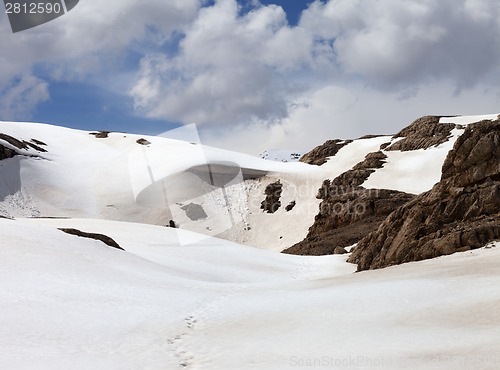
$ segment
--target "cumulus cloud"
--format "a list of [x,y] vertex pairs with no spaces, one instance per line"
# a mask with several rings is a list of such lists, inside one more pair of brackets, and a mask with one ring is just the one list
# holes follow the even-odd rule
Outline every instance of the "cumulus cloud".
[[[297,27],[289,27],[281,7],[259,5],[249,13],[240,14],[236,0],[220,0],[213,6],[202,9],[194,23],[186,29],[179,53],[172,57],[165,54],[154,54],[143,57],[139,75],[130,93],[139,111],[151,117],[215,125],[250,125],[255,128],[255,122],[262,121],[284,127],[294,111],[294,103],[298,97],[310,96],[327,88],[349,89],[352,84],[360,82],[379,94],[397,94],[396,102],[416,96],[429,85],[438,82],[455,87],[451,94],[479,85],[495,86],[500,76],[500,4],[494,0],[454,0],[432,1],[411,0],[357,1],[345,0],[315,1],[303,13]],[[335,99],[330,104],[340,104]]]
[[[5,17],[0,19],[0,33],[9,36],[0,38],[0,83],[5,87],[0,94],[8,95],[12,106],[23,101],[23,88],[13,88],[24,76],[32,76],[34,96],[30,107],[43,100],[42,87],[52,80],[84,80],[110,87],[116,85],[122,94],[132,97],[138,115],[186,123],[197,122],[207,143],[254,153],[272,147],[308,148],[330,138],[351,138],[367,133],[394,132],[422,114],[476,114],[498,110],[500,73],[500,3],[496,0],[345,0],[313,1],[302,14],[297,26],[289,26],[284,10],[276,5],[263,5],[257,0],[246,0],[244,10],[237,0],[175,0],[171,1],[153,0],[138,2],[134,0],[86,0],[67,15],[38,28],[12,35]],[[123,65],[128,52],[140,59],[135,71],[127,70]],[[33,76],[32,71],[41,69],[47,73]],[[14,99],[17,90],[20,98]]]
[[357,1],[341,0],[332,0],[326,3],[316,2],[303,13],[300,25],[309,30],[320,38],[334,40],[332,51],[345,74],[364,79],[375,87],[392,90],[405,87],[409,84],[418,84],[438,79],[452,80],[460,87],[490,81],[495,74],[495,83],[499,80],[500,38],[500,2],[493,0],[444,0],[440,1],[424,0],[387,0],[381,1],[361,0]]
[[4,85],[0,91],[0,115],[3,120],[22,120],[30,118],[32,110],[40,103],[47,100],[49,97],[47,83],[31,75],[27,74],[11,81],[8,85]]
[[81,2],[68,14],[44,25],[16,34],[12,34],[7,17],[0,17],[0,84],[5,85],[33,71],[35,67],[45,73],[39,77],[47,82],[54,80],[60,81],[91,80],[97,85],[107,74],[119,73],[124,63],[120,60],[132,51],[143,52],[162,44],[174,34],[194,20],[203,0],[174,0],[166,2],[161,0],[151,0],[138,2],[134,0],[87,0]]
[[187,29],[178,54],[171,58],[166,55],[148,55],[143,58],[138,79],[130,91],[137,108],[149,116],[157,118],[161,117],[203,124],[221,125],[247,121],[257,118],[272,121],[287,116],[288,100],[297,90],[298,79],[293,76],[311,61],[311,37],[304,29],[288,27],[286,15],[282,8],[277,6],[260,6],[246,14],[240,15],[238,4],[233,0],[220,0],[214,6],[203,8],[195,22]]
[[291,149],[301,151],[307,151],[329,139],[353,139],[369,134],[393,135],[415,119],[424,115],[461,115],[498,113],[500,104],[500,94],[497,90],[477,86],[457,94],[454,84],[450,82],[446,83],[435,82],[428,85],[416,94],[402,98],[399,93],[381,93],[377,90],[360,84],[349,85],[348,87],[328,86],[315,90],[301,98],[290,112],[289,116],[278,123],[270,126],[263,122],[255,122],[244,125],[236,125],[219,130],[201,130],[202,141],[206,144],[238,151],[242,151],[256,155],[267,149]]

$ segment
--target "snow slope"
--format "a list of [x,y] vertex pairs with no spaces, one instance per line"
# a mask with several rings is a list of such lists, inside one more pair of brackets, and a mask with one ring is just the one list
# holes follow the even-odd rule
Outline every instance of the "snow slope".
[[[0,122],[0,131],[19,140],[36,140],[45,143],[46,154],[33,149],[17,150],[26,155],[0,161],[0,169],[3,175],[0,181],[0,212],[7,216],[21,216],[79,217],[118,220],[165,225],[172,219],[181,227],[215,236],[228,230],[241,236],[240,239],[254,241],[254,232],[243,233],[246,229],[266,231],[268,220],[253,217],[251,228],[246,220],[251,207],[259,214],[266,180],[278,178],[293,182],[302,182],[315,179],[315,184],[321,184],[321,171],[316,167],[301,163],[281,163],[174,139],[116,133],[109,133],[107,138],[97,138],[88,132],[41,124],[5,122]],[[295,212],[295,232],[282,239],[283,248],[303,238],[310,224]],[[202,206],[208,215],[208,219],[196,220],[190,219],[183,207],[192,203]],[[2,145],[14,149],[8,142],[0,141]],[[146,140],[147,145],[139,145],[137,140]]]
[[[211,370],[317,368],[364,369],[500,369],[500,322],[498,314],[500,307],[500,242],[490,244],[485,248],[430,260],[355,274],[356,266],[346,262],[348,255],[308,257],[275,253],[303,238],[318,211],[317,190],[325,178],[334,178],[363,160],[367,153],[380,150],[380,145],[397,140],[389,136],[354,140],[320,167],[297,163],[278,163],[169,138],[110,133],[106,139],[81,131],[28,123],[0,123],[0,133],[31,142],[35,138],[47,152],[30,148],[17,150],[24,155],[0,161],[0,214],[19,217],[14,220],[0,218],[0,323],[0,369],[107,369],[207,369]],[[461,132],[458,128],[447,143],[423,151],[387,152],[387,163],[369,177],[364,186],[398,189],[418,193],[429,189],[439,178],[442,161]],[[282,207],[274,214],[263,213],[260,206],[266,186],[278,180],[283,184]],[[99,241],[65,234],[57,228],[75,228],[85,232],[106,234],[118,242],[126,251],[111,248]],[[267,249],[259,249],[211,237],[213,235]],[[181,228],[162,227],[172,218]],[[293,201],[298,204],[288,213],[283,207]],[[13,149],[13,145],[0,138],[0,145]],[[201,206],[208,217],[202,218],[196,205]],[[463,124],[476,118],[462,118]],[[56,216],[64,218],[38,218],[42,216]]]
[[[317,214],[320,201],[315,197],[325,179],[333,179],[362,161],[368,153],[379,151],[381,146],[402,139],[387,136],[358,139],[343,147],[322,166],[314,166],[303,163],[279,163],[243,154],[205,146],[198,143],[168,138],[115,133],[99,138],[88,132],[35,123],[0,122],[0,132],[21,140],[45,142],[45,154],[32,148],[18,151],[26,155],[0,161],[0,214],[13,217],[35,217],[42,216],[102,219],[168,225],[172,219],[179,228],[211,236],[215,236],[250,246],[280,251],[304,239]],[[464,128],[456,128],[447,142],[425,150],[404,151],[382,151],[388,156],[383,167],[375,170],[362,185],[367,188],[380,188],[397,190],[418,194],[431,189],[440,179],[442,162]],[[261,208],[266,186],[277,181],[282,184],[281,207],[273,214],[265,213]],[[463,123],[496,118],[495,114],[484,116],[442,118],[441,122]],[[0,144],[15,150],[11,144],[0,139]],[[285,206],[295,204],[292,210],[286,211]]]
[[440,145],[431,148],[402,152],[404,151],[382,151],[387,156],[386,163],[382,168],[374,172],[362,185],[364,188],[380,189],[392,189],[414,194],[419,194],[432,188],[441,179],[441,168],[449,152],[457,139],[464,131],[455,128],[452,133],[452,137],[446,142]]
[[[311,257],[286,256],[212,239],[193,245],[176,245],[177,234],[186,232],[158,226],[91,220],[0,220],[2,247],[0,251],[0,317],[2,321],[0,336],[0,367],[7,369],[234,369],[279,369],[322,367],[349,369],[496,369],[500,363],[497,351],[500,341],[500,323],[498,316],[500,298],[498,266],[500,259],[500,246],[379,270],[353,274],[343,256]],[[54,227],[76,227],[85,231],[104,231],[122,244],[126,251],[110,248],[99,242],[62,233]]]

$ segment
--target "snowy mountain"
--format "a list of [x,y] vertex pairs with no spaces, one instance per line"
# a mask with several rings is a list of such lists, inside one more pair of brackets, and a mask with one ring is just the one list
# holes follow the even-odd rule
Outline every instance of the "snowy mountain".
[[[498,368],[500,280],[497,267],[500,262],[499,146],[500,130],[497,115],[467,117],[423,117],[392,136],[368,136],[354,140],[329,140],[294,163],[276,162],[175,139],[110,132],[88,132],[32,123],[0,122],[0,229],[2,233],[0,266],[1,368],[10,369],[279,369],[317,367],[407,369]],[[290,247],[288,253],[331,255],[311,256],[276,253]],[[441,257],[389,267],[394,264],[436,257]]]
[[[379,151],[382,145],[389,147],[381,151],[387,156],[382,167],[374,170],[362,185],[371,188],[390,189],[415,194],[429,190],[440,180],[442,163],[464,128],[453,128],[441,144],[425,148],[403,151],[389,149],[403,138],[395,136],[370,137],[345,142],[335,155],[327,156],[323,165],[317,166],[304,163],[281,163],[174,139],[117,133],[93,133],[40,124],[0,122],[0,131],[4,136],[0,141],[1,146],[20,154],[11,159],[0,162],[3,183],[0,198],[0,214],[10,217],[29,217],[33,216],[93,218],[166,225],[172,220],[180,228],[253,246],[280,251],[303,240],[314,221],[320,201],[316,196],[325,179],[333,179],[351,169],[364,160],[367,154]],[[265,199],[265,188],[277,181],[281,183],[280,206],[272,213],[262,212],[261,204]]]

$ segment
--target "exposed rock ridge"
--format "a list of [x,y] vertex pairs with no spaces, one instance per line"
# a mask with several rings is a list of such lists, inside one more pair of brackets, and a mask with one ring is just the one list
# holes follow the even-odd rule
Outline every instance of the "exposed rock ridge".
[[[48,152],[43,148],[41,148],[41,144],[42,145],[46,146],[46,144],[40,141],[35,139],[31,139],[31,142],[23,140],[22,141],[4,133],[0,133],[0,140],[1,140],[20,150],[27,150],[30,148],[34,149],[39,152]],[[17,150],[6,147],[0,144],[0,160],[2,159],[11,158],[16,155],[24,155],[17,151]]]
[[115,240],[110,237],[106,235],[94,233],[89,233],[81,231],[77,229],[69,228],[60,228],[59,230],[71,235],[97,240],[102,242],[109,246],[117,249],[124,250]]
[[99,131],[97,132],[90,132],[89,135],[93,135],[97,138],[108,138],[110,133],[112,132],[108,131]]
[[361,240],[348,261],[358,264],[358,270],[375,269],[402,263],[426,259],[482,247],[491,241],[500,239],[500,121],[484,121],[468,125],[464,132],[457,140],[452,151],[448,155],[443,165],[441,181],[429,191],[420,195],[412,201],[400,207],[383,222],[378,229]]
[[279,180],[278,181],[270,184],[266,187],[265,192],[266,198],[261,203],[261,209],[268,213],[275,213],[281,206],[281,202],[280,200],[283,186]]
[[409,151],[428,148],[439,145],[445,142],[451,137],[453,129],[461,127],[452,123],[439,123],[441,116],[425,116],[418,119],[395,135],[394,138],[404,138],[384,148],[385,150],[402,151]]
[[15,151],[0,144],[0,160],[9,159],[7,158],[12,158],[17,155],[19,155],[19,153]]
[[335,156],[341,148],[351,143],[354,140],[341,140],[337,139],[335,140],[329,140],[302,156],[299,160],[301,162],[313,165],[317,165],[319,166],[327,162],[328,157]]
[[383,167],[387,155],[379,151],[368,154],[363,161],[357,164],[350,170],[340,175],[333,180],[325,180],[318,192],[317,198],[322,200],[313,225],[309,229],[308,234],[304,240],[282,252],[292,254],[319,255],[339,253],[338,247],[347,247],[357,242],[379,226],[388,215],[401,205],[413,199],[413,195],[393,190],[367,189],[360,186],[375,169]]

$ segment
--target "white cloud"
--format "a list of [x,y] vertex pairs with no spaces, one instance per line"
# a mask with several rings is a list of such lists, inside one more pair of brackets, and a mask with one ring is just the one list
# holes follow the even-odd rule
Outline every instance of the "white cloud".
[[38,27],[15,34],[12,33],[6,15],[0,18],[0,83],[4,85],[20,76],[32,73],[34,66],[43,67],[45,80],[85,81],[99,84],[109,74],[119,73],[124,67],[121,59],[132,50],[142,51],[157,47],[173,34],[192,22],[201,6],[201,0],[172,0],[167,2],[160,0],[137,1],[133,0],[86,0],[81,2],[71,12],[55,20]]
[[[242,12],[235,0],[218,0],[212,5],[203,7],[205,0],[108,0],[85,0],[67,15],[38,28],[13,35],[5,17],[0,18],[0,84],[6,87],[0,93],[7,97],[2,106],[4,112],[28,111],[46,98],[47,84],[31,74],[39,66],[48,71],[53,80],[82,80],[116,89],[133,97],[139,115],[187,123],[197,122],[207,143],[254,153],[273,147],[309,148],[329,138],[350,138],[369,133],[393,133],[419,116],[426,114],[470,114],[494,112],[498,110],[500,73],[500,3],[496,0],[346,0],[314,1],[304,13],[297,27],[289,27],[283,9],[275,5],[263,6],[256,0],[247,3],[255,7],[248,13]],[[125,68],[122,59],[131,51],[142,58],[136,74]],[[20,76],[27,76],[26,88],[16,87],[11,81],[21,81]],[[173,39],[180,40],[179,48],[169,46]]]
[[273,120],[286,117],[289,99],[297,91],[295,74],[311,61],[311,37],[304,29],[288,27],[283,9],[277,6],[261,6],[244,15],[240,15],[237,3],[233,0],[220,0],[213,6],[202,9],[197,20],[188,28],[181,44],[179,54],[172,58],[162,55],[148,55],[143,58],[138,79],[130,92],[135,99],[136,107],[151,117],[160,117],[202,124],[220,125],[247,122],[253,119]]
[[488,88],[476,87],[457,93],[453,83],[434,82],[421,89],[417,94],[409,94],[403,98],[399,93],[383,92],[358,84],[351,85],[347,88],[341,87],[329,86],[313,91],[299,101],[288,117],[273,125],[269,125],[264,122],[254,122],[249,125],[237,125],[220,130],[201,130],[202,140],[205,144],[248,153],[256,155],[267,149],[282,148],[307,151],[329,139],[351,139],[370,134],[394,134],[417,118],[426,115],[471,115],[487,113],[499,113],[500,99],[500,91]]
[[[255,121],[264,121],[268,124],[286,125],[293,111],[293,102],[311,91],[355,88],[354,83],[365,83],[374,93],[395,94],[400,97],[417,95],[427,87],[437,82],[454,86],[453,94],[460,89],[494,85],[499,82],[500,38],[500,6],[496,0],[445,0],[441,1],[399,0],[370,1],[332,0],[326,3],[316,1],[303,13],[298,27],[289,27],[282,9],[276,6],[259,6],[249,13],[241,15],[235,0],[220,0],[213,6],[202,9],[196,21],[187,29],[179,54],[172,57],[164,55],[148,55],[143,58],[139,75],[131,93],[139,110],[149,116],[202,124],[255,127]],[[401,99],[393,99],[393,104],[400,104]],[[334,99],[330,104],[340,104]]]
[[3,120],[13,120],[26,119],[30,118],[32,110],[40,103],[47,100],[49,97],[47,83],[31,75],[23,75],[20,77],[15,79],[8,84],[3,86],[0,90],[0,115]]
[[473,86],[474,84],[491,81],[491,73],[495,74],[495,82],[499,81],[500,37],[500,3],[495,0],[442,0],[438,1],[424,0],[387,0],[381,1],[361,0],[357,1],[343,0],[332,0],[325,4],[316,2],[303,13],[300,25],[322,38],[335,40],[333,51],[344,73],[364,79],[375,87],[387,89],[398,89],[408,85],[439,79],[453,80],[458,86]]

